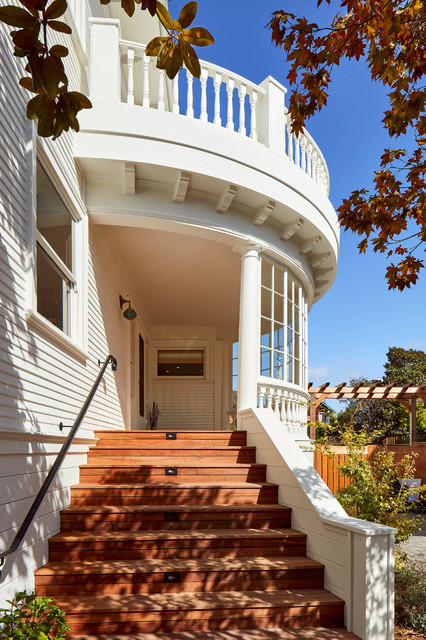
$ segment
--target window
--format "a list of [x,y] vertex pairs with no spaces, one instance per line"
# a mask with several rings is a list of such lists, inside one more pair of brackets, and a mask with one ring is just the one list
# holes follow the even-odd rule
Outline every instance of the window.
[[191,350],[158,350],[157,355],[157,375],[160,377],[166,376],[179,377],[204,377],[204,350]]
[[74,229],[75,223],[72,217],[43,168],[39,163],[37,169],[37,211],[36,226],[37,262],[37,279],[36,292],[38,313],[67,335],[71,337],[72,313],[72,297],[76,282],[74,274],[75,266],[73,262]]
[[307,306],[306,297],[301,286],[287,270],[269,260],[262,258],[261,271],[261,324],[260,347],[260,375],[306,387],[306,357],[307,349],[306,338]]

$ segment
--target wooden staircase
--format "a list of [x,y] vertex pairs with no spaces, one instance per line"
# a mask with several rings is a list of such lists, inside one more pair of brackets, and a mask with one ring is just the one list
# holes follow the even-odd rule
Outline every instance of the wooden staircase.
[[291,510],[278,504],[277,486],[266,482],[266,466],[256,463],[256,449],[246,445],[246,432],[180,432],[150,431],[128,432],[97,431],[99,442],[89,450],[88,463],[80,468],[80,484],[71,489],[71,506],[61,512],[61,532],[49,540],[49,563],[36,572],[36,593],[54,597],[57,604],[66,611],[72,636],[95,636],[100,639],[135,640],[284,640],[314,639],[318,640],[357,639],[343,628],[343,601],[323,589],[323,566],[305,555],[306,535],[291,529]]

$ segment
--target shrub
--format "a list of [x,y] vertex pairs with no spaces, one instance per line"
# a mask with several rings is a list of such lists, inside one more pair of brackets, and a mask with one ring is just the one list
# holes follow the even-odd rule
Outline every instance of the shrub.
[[[395,456],[393,452],[382,451],[378,453],[370,460],[366,457],[365,448],[373,435],[363,430],[358,432],[352,427],[347,427],[340,433],[340,440],[347,449],[347,462],[339,466],[339,472],[351,480],[350,484],[336,492],[336,497],[350,516],[397,528],[396,541],[400,542],[406,540],[415,531],[419,529],[420,519],[414,516],[407,518],[406,514],[411,508],[407,498],[410,494],[418,491],[418,489],[406,489],[403,484],[399,485],[398,480],[407,480],[415,477],[415,455],[406,455],[400,462],[395,462]],[[318,444],[331,455],[326,435]],[[424,491],[426,486],[420,490]]]
[[407,628],[411,628],[419,632],[426,634],[426,565],[420,562],[416,563],[405,555],[397,552],[395,566],[395,620],[396,624]]
[[29,594],[24,591],[16,593],[13,600],[6,601],[11,605],[8,609],[0,609],[0,640],[63,640],[70,627],[66,624],[65,613],[54,604],[52,598],[44,597],[36,597],[34,593]]

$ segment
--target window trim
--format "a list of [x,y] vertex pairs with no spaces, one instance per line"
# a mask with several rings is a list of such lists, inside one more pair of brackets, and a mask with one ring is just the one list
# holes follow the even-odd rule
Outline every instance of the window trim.
[[[29,325],[84,363],[88,357],[88,289],[87,285],[88,267],[88,222],[87,213],[79,199],[74,192],[51,150],[45,147],[44,141],[38,140],[33,129],[33,153],[28,163],[29,171],[27,198],[28,215],[26,264],[27,280],[27,300],[26,319]],[[36,180],[38,163],[45,172],[72,219],[72,262],[74,273],[69,270],[37,228],[37,191]],[[69,313],[70,335],[59,329],[37,311],[37,247],[38,243],[69,282],[70,290]]]

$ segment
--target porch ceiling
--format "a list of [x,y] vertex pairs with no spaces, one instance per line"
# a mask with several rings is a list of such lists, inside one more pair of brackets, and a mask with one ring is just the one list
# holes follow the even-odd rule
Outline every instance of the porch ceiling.
[[[179,233],[149,229],[131,228],[112,226],[95,226],[95,232],[99,231],[113,247],[123,267],[123,274],[129,275],[149,316],[149,320],[152,325],[187,326],[238,327],[239,308],[240,256],[229,246],[218,242]],[[126,282],[123,287],[124,294]]]

